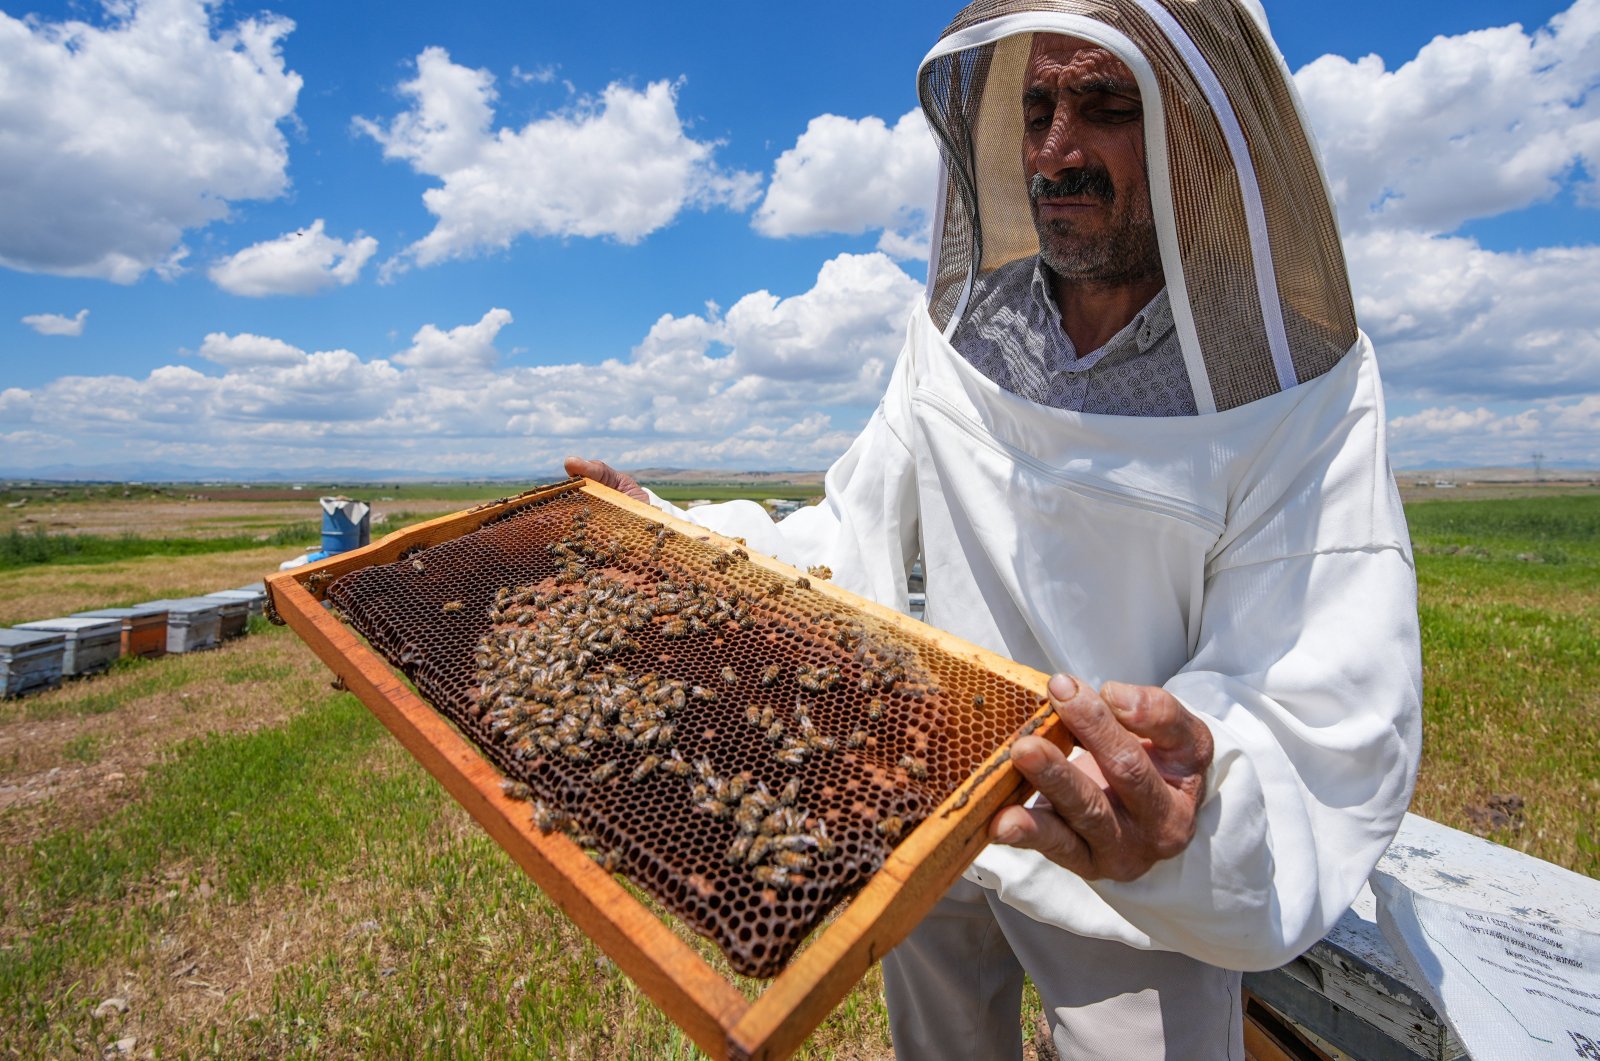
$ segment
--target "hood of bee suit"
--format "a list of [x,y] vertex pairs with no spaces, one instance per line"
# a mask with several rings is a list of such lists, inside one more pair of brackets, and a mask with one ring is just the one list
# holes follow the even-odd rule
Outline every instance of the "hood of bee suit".
[[944,171],[933,235],[928,287],[929,313],[948,338],[958,323],[976,277],[1039,250],[1022,169],[1023,82],[1034,32],[1059,33],[1089,41],[1112,52],[1134,73],[1142,95],[1148,179],[1162,262],[1176,326],[1200,412],[1232,409],[1323,375],[1357,342],[1357,326],[1334,209],[1297,93],[1257,0],[978,0],[959,13],[918,69],[919,99],[941,150]]

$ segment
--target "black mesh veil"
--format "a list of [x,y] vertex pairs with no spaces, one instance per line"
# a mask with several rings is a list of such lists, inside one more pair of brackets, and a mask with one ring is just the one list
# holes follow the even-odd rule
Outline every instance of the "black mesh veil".
[[1200,411],[1230,409],[1314,378],[1335,365],[1357,340],[1355,316],[1334,210],[1292,81],[1258,10],[1243,0],[980,0],[958,14],[920,68],[920,100],[943,155],[947,178],[929,278],[929,313],[946,330],[958,319],[975,277],[1038,250],[1021,171],[1021,83],[1034,31],[1066,33],[1107,47],[1134,70],[1145,98],[1145,131],[1151,195],[1175,318]]

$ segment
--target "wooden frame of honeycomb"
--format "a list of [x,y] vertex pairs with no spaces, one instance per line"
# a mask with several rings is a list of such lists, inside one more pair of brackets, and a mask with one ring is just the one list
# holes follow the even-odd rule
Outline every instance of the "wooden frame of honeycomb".
[[270,606],[561,908],[710,1056],[780,1058],[795,1051],[876,960],[907,935],[986,843],[986,823],[1002,806],[1024,800],[1032,791],[1009,762],[1004,739],[940,805],[903,838],[844,908],[817,931],[756,999],[745,995],[563,832],[542,832],[529,817],[528,805],[506,794],[503,773],[452,723],[422,699],[360,636],[331,613],[321,599],[334,579],[376,565],[391,564],[494,523],[529,504],[577,494],[682,534],[753,565],[829,599],[831,607],[863,615],[909,642],[924,644],[1029,692],[1034,713],[1024,728],[1066,747],[1071,739],[1044,701],[1045,676],[814,578],[593,482],[571,479],[393,533],[370,546],[266,579]]

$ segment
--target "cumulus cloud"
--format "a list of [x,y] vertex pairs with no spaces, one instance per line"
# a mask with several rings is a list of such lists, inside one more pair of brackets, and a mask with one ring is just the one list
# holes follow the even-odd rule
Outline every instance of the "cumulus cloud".
[[213,282],[230,293],[255,297],[274,295],[309,295],[336,286],[347,286],[357,280],[363,267],[377,250],[377,239],[363,235],[347,242],[325,234],[324,220],[319,218],[310,227],[255,244],[213,264],[207,273]]
[[519,129],[494,126],[494,76],[453,63],[444,49],[430,46],[417,57],[417,76],[399,87],[412,106],[384,123],[358,117],[355,127],[381,144],[385,157],[408,162],[416,172],[441,180],[423,194],[424,205],[438,218],[433,231],[403,251],[396,267],[412,262],[422,265],[505,247],[519,236],[606,237],[631,245],[673,221],[685,208],[748,207],[759,190],[758,175],[721,169],[712,161],[716,143],[691,138],[676,109],[680,83],[655,81],[641,91],[614,82],[597,98],[584,98],[568,109],[530,121]]
[[1501,466],[1527,464],[1535,451],[1551,459],[1588,468],[1600,467],[1600,395],[1587,395],[1580,398],[1541,402],[1524,409],[1498,410],[1482,407],[1463,408],[1458,406],[1431,407],[1389,421],[1391,456],[1397,467],[1415,466],[1445,456],[1450,462],[1459,466]]
[[1467,220],[1491,216],[1552,198],[1583,166],[1588,175],[1579,192],[1593,201],[1600,164],[1600,92],[1594,92],[1600,61],[1600,0],[1578,0],[1544,27],[1530,30],[1516,24],[1434,39],[1412,59],[1391,72],[1376,54],[1355,60],[1327,54],[1297,71],[1295,79],[1322,147],[1346,232],[1356,233],[1384,227],[1450,234]]
[[80,461],[97,452],[103,462],[136,440],[142,453],[208,466],[313,468],[336,446],[342,466],[446,472],[551,473],[567,451],[589,452],[628,467],[671,464],[701,467],[823,467],[842,451],[878,400],[901,342],[906,314],[922,287],[884,254],[840,255],[823,266],[810,289],[785,297],[762,291],[743,297],[727,310],[661,317],[627,355],[592,364],[573,362],[529,366],[501,364],[493,344],[512,321],[506,309],[490,309],[476,322],[452,326],[425,324],[403,350],[367,361],[347,350],[308,351],[279,339],[246,333],[206,335],[198,353],[221,372],[169,365],[142,377],[65,377],[40,388],[0,390],[0,435],[27,432],[57,437],[56,446],[36,457],[41,463],[59,461],[67,449]]
[[774,165],[772,178],[752,224],[763,236],[780,237],[826,233],[856,234],[882,229],[878,248],[899,258],[925,258],[928,252],[929,224],[939,155],[919,109],[912,109],[891,126],[876,116],[856,120],[829,114],[813,118],[793,146],[781,154]]
[[27,315],[21,318],[21,322],[32,328],[41,335],[54,336],[81,336],[84,330],[89,310],[85,307],[71,317],[50,313],[44,313]]
[[270,14],[222,26],[202,0],[125,0],[105,5],[101,23],[0,16],[0,128],[6,131],[6,149],[0,152],[0,187],[6,191],[0,214],[0,265],[25,271],[133,282],[151,270],[167,276],[181,270],[184,232],[226,216],[231,201],[274,198],[287,187],[287,149],[279,124],[293,114],[302,78],[285,68],[279,45],[294,23]]

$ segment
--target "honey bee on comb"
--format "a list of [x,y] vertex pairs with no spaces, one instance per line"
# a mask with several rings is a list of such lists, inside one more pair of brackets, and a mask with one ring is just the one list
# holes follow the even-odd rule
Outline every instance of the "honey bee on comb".
[[738,973],[773,976],[828,913],[858,890],[900,842],[1034,713],[1038,695],[1008,686],[954,654],[906,636],[898,626],[847,606],[831,587],[816,591],[811,580],[833,576],[824,567],[784,576],[740,546],[724,550],[574,488],[507,509],[460,538],[428,541],[425,565],[417,553],[351,572],[328,586],[328,595],[376,649],[404,668],[420,692],[504,773],[506,794],[528,799],[537,829],[579,841],[607,871],[620,872],[720,945]]

